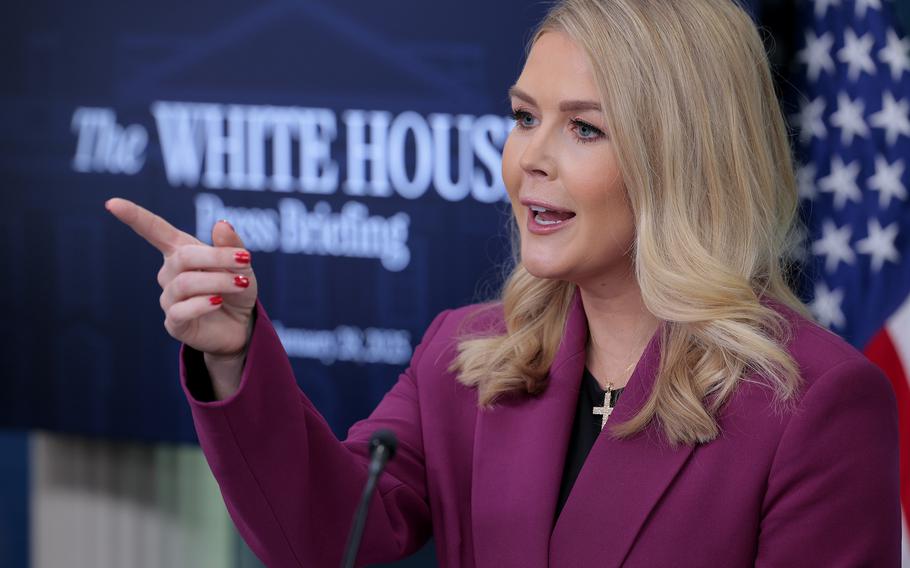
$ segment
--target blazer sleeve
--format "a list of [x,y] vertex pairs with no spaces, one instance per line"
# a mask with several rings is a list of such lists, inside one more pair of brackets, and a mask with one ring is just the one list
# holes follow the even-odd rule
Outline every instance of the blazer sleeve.
[[383,427],[393,430],[399,439],[396,455],[380,479],[372,500],[357,563],[361,564],[391,561],[410,554],[424,544],[431,533],[422,437],[415,372],[426,344],[432,339],[444,319],[445,312],[436,318],[415,351],[410,365],[368,418],[352,426],[344,443],[338,440],[318,411],[297,385],[286,352],[260,303],[238,391],[224,401],[198,400],[201,385],[209,381],[201,354],[184,345],[181,351],[181,376],[202,450],[218,483],[229,512],[245,542],[269,568],[339,566],[352,518],[367,476],[368,441],[374,429]]
[[756,567],[767,568],[818,566],[836,567],[900,567],[900,528],[897,400],[888,379],[866,360],[855,358],[839,364],[811,384],[782,434],[771,468],[762,511]]

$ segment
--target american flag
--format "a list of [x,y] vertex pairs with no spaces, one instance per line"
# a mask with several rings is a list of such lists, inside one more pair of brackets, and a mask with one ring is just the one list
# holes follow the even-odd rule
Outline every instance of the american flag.
[[810,306],[817,320],[845,338],[884,370],[891,380],[897,395],[901,435],[901,496],[904,524],[903,567],[910,567],[907,529],[910,510],[910,281],[910,201],[907,193],[910,163],[910,41],[899,21],[894,0],[800,0],[799,72],[795,82],[802,95],[798,112],[792,117],[799,134],[799,189],[807,228]]

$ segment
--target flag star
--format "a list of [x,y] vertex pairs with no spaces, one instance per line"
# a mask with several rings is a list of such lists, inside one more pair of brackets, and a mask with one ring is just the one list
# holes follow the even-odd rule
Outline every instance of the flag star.
[[835,327],[842,328],[846,323],[846,319],[843,313],[841,306],[844,296],[843,290],[840,289],[830,290],[824,282],[816,283],[814,298],[809,307],[819,323],[829,328]]
[[863,254],[871,255],[871,267],[874,272],[879,272],[886,261],[897,263],[900,257],[894,243],[898,233],[898,223],[894,222],[886,228],[882,228],[877,218],[873,218],[868,221],[868,236],[856,243],[857,251]]
[[834,37],[832,33],[828,32],[819,37],[811,30],[805,32],[806,45],[802,50],[797,53],[797,60],[802,63],[806,64],[808,68],[808,77],[813,81],[817,80],[822,70],[824,70],[833,75],[835,71],[835,63],[831,56],[830,51],[834,43]]
[[811,141],[813,137],[821,139],[826,138],[827,131],[822,117],[825,109],[825,104],[824,97],[820,96],[810,102],[804,100],[799,113],[793,115],[793,119],[798,123],[800,132],[799,133],[800,141],[805,144]]
[[860,171],[860,161],[855,161],[846,166],[840,156],[835,156],[832,162],[830,174],[819,180],[818,185],[822,192],[834,193],[834,207],[842,210],[847,201],[861,202],[862,195],[856,181]]
[[883,96],[882,109],[878,112],[870,115],[870,123],[875,127],[884,129],[886,132],[886,141],[888,145],[893,145],[901,134],[910,137],[910,103],[905,99],[897,101],[890,92],[885,92]]
[[852,227],[848,223],[838,229],[832,220],[825,220],[822,229],[822,237],[812,243],[811,250],[813,254],[825,257],[825,268],[828,273],[833,273],[841,262],[851,266],[855,261],[855,254],[849,243],[852,235]]
[[872,8],[877,10],[881,10],[882,6],[880,0],[856,0],[855,11],[856,15],[861,18],[865,16],[868,8]]
[[867,137],[869,133],[869,129],[864,120],[864,111],[865,105],[860,98],[853,102],[845,92],[838,95],[838,108],[830,117],[831,123],[841,129],[841,140],[844,145],[849,145],[856,135]]
[[815,14],[816,18],[820,18],[824,16],[830,6],[840,6],[840,0],[813,0],[815,5]]
[[889,207],[892,197],[896,198],[902,201],[906,200],[908,195],[906,187],[902,183],[901,178],[905,170],[905,165],[904,160],[900,159],[890,165],[883,156],[877,156],[875,162],[875,174],[867,179],[869,188],[879,192],[879,204],[882,209]]
[[845,44],[843,48],[838,51],[838,59],[842,62],[848,64],[848,78],[852,81],[856,81],[859,77],[863,70],[872,76],[876,69],[870,53],[874,43],[874,36],[870,33],[865,34],[859,38],[852,29],[847,29],[845,33]]
[[812,163],[799,166],[797,172],[798,193],[800,198],[811,201],[817,196],[817,190],[815,180],[817,173],[817,167]]
[[895,82],[899,80],[903,72],[910,70],[910,38],[900,38],[894,29],[889,29],[887,33],[887,39],[886,46],[880,49],[878,53],[879,59],[888,65],[891,71],[892,77]]

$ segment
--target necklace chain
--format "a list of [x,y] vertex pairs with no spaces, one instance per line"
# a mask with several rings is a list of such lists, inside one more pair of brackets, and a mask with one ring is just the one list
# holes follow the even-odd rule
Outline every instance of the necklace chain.
[[[620,382],[615,379],[627,379],[634,369],[641,355],[651,338],[650,336],[645,338],[643,345],[637,345],[635,349],[631,350],[629,357],[630,361],[628,366],[623,371],[623,376],[617,377],[610,377],[605,380],[612,390],[617,390],[612,388],[615,383]],[[648,320],[648,317],[643,317],[641,321],[637,326],[636,333],[641,331]],[[600,351],[596,349],[591,349],[596,354]],[[591,338],[591,346],[594,347],[594,342]]]
[[[635,356],[638,352],[637,348],[630,353],[632,353],[631,357],[633,360],[628,366],[623,369],[623,373],[620,379],[627,378],[634,369],[638,361]],[[608,379],[607,383],[611,390],[618,390],[613,387],[614,381]]]
[[[602,406],[595,406],[593,409],[593,414],[601,416],[601,429],[604,428],[613,410],[612,401],[612,394],[617,391],[622,390],[623,387],[616,389],[612,380],[608,380],[606,391],[604,394],[604,401]],[[627,378],[627,375],[633,372],[638,360],[635,356],[638,355],[640,359],[639,349],[636,348],[630,352],[631,363],[624,369],[622,378]],[[647,341],[641,349],[642,353],[647,345]],[[594,350],[595,355],[598,350]]]

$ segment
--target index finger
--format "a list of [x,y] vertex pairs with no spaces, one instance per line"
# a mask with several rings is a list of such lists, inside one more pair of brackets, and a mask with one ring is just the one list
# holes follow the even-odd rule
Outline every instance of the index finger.
[[105,204],[106,209],[110,212],[119,220],[128,226],[166,256],[170,254],[179,246],[186,244],[197,244],[201,242],[190,235],[176,228],[159,216],[128,200],[120,198],[111,198]]

